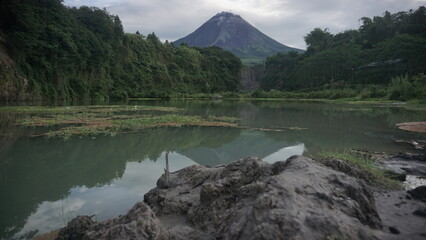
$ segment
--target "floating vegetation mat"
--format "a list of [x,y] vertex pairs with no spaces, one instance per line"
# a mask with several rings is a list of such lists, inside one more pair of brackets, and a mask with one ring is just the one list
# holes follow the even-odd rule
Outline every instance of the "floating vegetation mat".
[[238,118],[222,116],[221,117],[213,116],[204,117],[191,115],[186,115],[180,114],[181,109],[169,107],[143,106],[115,106],[87,106],[65,107],[4,107],[0,108],[0,112],[20,113],[27,115],[17,120],[16,124],[26,127],[42,127],[46,128],[46,132],[41,134],[33,135],[34,137],[43,136],[50,138],[59,138],[68,139],[75,136],[84,136],[107,135],[113,136],[120,133],[136,132],[163,127],[201,126],[222,127],[238,127]]

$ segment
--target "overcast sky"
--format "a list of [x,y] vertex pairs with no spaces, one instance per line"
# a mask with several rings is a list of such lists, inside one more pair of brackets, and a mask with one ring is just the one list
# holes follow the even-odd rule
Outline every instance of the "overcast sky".
[[426,0],[65,0],[65,4],[69,6],[79,6],[84,5],[105,8],[112,14],[119,16],[126,32],[134,33],[138,30],[145,35],[154,31],[161,40],[173,41],[185,36],[196,30],[199,26],[219,12],[228,11],[238,14],[261,31],[274,39],[286,45],[306,49],[303,37],[315,27],[328,28],[331,33],[336,33],[348,29],[357,29],[359,25],[359,19],[364,16],[371,17],[382,14],[385,10],[392,12],[405,11],[426,5]]

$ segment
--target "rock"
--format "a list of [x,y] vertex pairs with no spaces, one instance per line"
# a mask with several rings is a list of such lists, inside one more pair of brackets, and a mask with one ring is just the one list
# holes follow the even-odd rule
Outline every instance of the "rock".
[[[395,228],[399,231],[399,235],[393,235],[393,239],[425,240],[426,239],[422,235],[425,231],[425,222],[423,218],[412,214],[415,210],[424,208],[424,203],[416,200],[406,200],[407,192],[404,190],[389,190],[381,191],[379,190],[374,192],[377,210],[380,216],[383,227],[391,232],[390,228]],[[383,239],[392,239],[392,238],[387,237]]]
[[426,202],[426,186],[420,186],[406,192],[408,193],[415,199],[422,200],[420,201]]
[[425,217],[426,217],[426,208],[421,208],[423,209],[418,209],[413,212],[413,214],[418,216]]
[[86,216],[78,217],[74,219],[63,229],[60,232],[56,239],[70,240],[79,239],[85,240],[98,239],[153,239],[169,239],[167,234],[160,222],[150,208],[144,202],[138,202],[126,215],[99,223],[96,223]]
[[426,156],[425,154],[421,154],[405,153],[400,153],[396,155],[395,154],[394,158],[398,158],[406,160],[413,160],[422,161],[426,161]]
[[389,231],[394,234],[400,234],[400,232],[397,228],[392,226],[393,227],[389,227]]
[[354,177],[365,180],[367,182],[372,182],[372,180],[371,175],[367,172],[361,169],[355,167],[349,163],[338,159],[332,158],[325,158],[327,159],[322,159],[321,161],[324,165],[333,169],[347,174]]
[[[306,157],[293,157],[285,161],[269,164],[257,158],[246,158],[224,165],[213,167],[191,166],[170,174],[170,184],[166,187],[162,176],[157,183],[157,187],[144,195],[144,200],[150,207],[143,203],[137,203],[126,215],[100,223],[88,222],[87,227],[82,239],[256,239],[390,239],[393,235],[382,229],[382,224],[375,206],[373,194],[364,181],[334,170]],[[70,224],[62,231],[69,232]]]
[[406,181],[407,177],[407,174],[405,173],[398,173],[394,171],[390,170],[387,170],[385,173],[387,177],[391,178],[391,179],[403,182]]
[[[195,229],[213,239],[324,239],[330,236],[341,238],[348,237],[352,239],[377,239],[382,235],[380,219],[376,211],[372,194],[369,188],[360,180],[328,168],[310,159],[303,157],[293,157],[284,162],[279,162],[270,165],[257,158],[249,158],[236,161],[227,165],[210,168],[201,166],[192,166],[171,174],[171,178],[175,178],[175,185],[167,189],[161,188],[162,184],[145,195],[144,200],[150,205],[157,215],[163,218],[176,215],[184,217],[189,226],[188,230],[193,234]],[[169,228],[169,233],[173,236],[175,232],[174,228]]]
[[397,143],[401,143],[408,144],[412,146],[416,149],[418,150],[422,150],[425,149],[426,145],[426,141],[422,140],[407,140],[399,139],[394,141]]
[[86,216],[78,216],[70,221],[65,228],[61,229],[58,234],[59,235],[55,238],[58,240],[67,240],[82,239],[86,231],[88,231],[92,226],[96,224],[97,223],[90,218],[92,217]]
[[393,172],[396,174],[402,174],[418,176],[422,176],[426,175],[426,154],[399,153],[399,154],[392,156],[383,156],[379,158],[379,162],[381,162],[389,172]]

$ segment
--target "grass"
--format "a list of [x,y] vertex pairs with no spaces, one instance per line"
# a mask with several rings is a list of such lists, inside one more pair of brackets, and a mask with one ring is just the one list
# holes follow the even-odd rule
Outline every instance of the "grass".
[[221,127],[238,127],[238,118],[222,116],[209,116],[205,118],[198,116],[178,114],[179,109],[175,108],[165,107],[133,106],[85,106],[81,107],[57,107],[53,108],[45,107],[14,107],[0,108],[1,111],[20,113],[32,113],[17,121],[17,124],[24,127],[38,128],[40,127],[47,128],[46,132],[33,136],[44,136],[50,138],[61,138],[66,140],[76,136],[88,136],[105,135],[114,136],[121,133],[135,132],[164,127],[200,126]]
[[172,94],[170,97],[174,99],[214,99],[218,94],[224,99],[266,100],[280,100],[303,101],[310,101],[332,103],[368,104],[386,104],[404,101],[406,104],[399,106],[402,107],[421,109],[426,109],[426,100],[424,100],[424,96],[417,92],[422,92],[422,90],[414,90],[422,87],[415,87],[413,82],[410,86],[408,93],[404,92],[403,98],[397,97],[401,95],[399,87],[383,85],[352,85],[331,87],[329,86],[325,86],[317,88],[303,89],[295,91],[283,91],[275,90],[265,91],[260,89],[250,92],[243,93],[239,92],[203,93],[180,93]]
[[363,179],[369,184],[374,186],[378,186],[393,189],[398,189],[402,187],[402,185],[399,181],[392,179],[390,175],[387,174],[385,170],[372,159],[366,156],[354,152],[352,151],[347,150],[340,152],[324,152],[319,155],[325,158],[321,161],[327,161],[327,159],[336,159],[341,160],[347,163],[361,171],[367,175]]

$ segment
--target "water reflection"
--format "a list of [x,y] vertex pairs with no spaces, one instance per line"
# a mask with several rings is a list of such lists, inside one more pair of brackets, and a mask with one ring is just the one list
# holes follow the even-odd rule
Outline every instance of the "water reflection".
[[218,128],[179,128],[177,129],[164,129],[142,134],[132,134],[108,137],[73,139],[67,141],[38,138],[21,138],[0,154],[2,167],[0,169],[2,180],[0,184],[4,194],[0,195],[1,224],[4,239],[10,237],[19,231],[18,235],[37,229],[43,232],[62,226],[64,221],[76,214],[95,214],[99,220],[125,213],[135,202],[143,199],[143,194],[153,187],[165,167],[164,152],[170,151],[170,172],[194,164],[213,165],[251,156],[265,157],[290,145],[287,141],[271,139],[267,133],[247,130]]
[[[127,163],[122,177],[114,180],[108,184],[91,188],[84,186],[77,186],[72,188],[67,197],[56,201],[44,201],[38,207],[35,213],[28,217],[26,223],[20,232],[14,236],[17,237],[36,229],[40,232],[46,232],[54,230],[64,226],[65,222],[78,215],[90,215],[95,214],[97,220],[102,220],[115,217],[126,212],[133,206],[135,202],[142,200],[144,194],[154,187],[158,178],[163,172],[165,164],[165,157],[162,153],[156,161],[150,161],[146,159],[140,163],[136,162],[131,162]],[[169,163],[170,171],[175,171],[197,163],[188,158],[177,153],[169,153]]]
[[269,163],[274,163],[278,161],[282,161],[287,159],[292,156],[297,155],[303,155],[303,154],[305,150],[305,145],[303,144],[298,144],[298,145],[286,147],[283,148],[263,158],[263,160]]
[[[200,164],[213,166],[219,164],[228,163],[235,160],[253,156],[264,158],[271,154],[279,151],[290,145],[298,143],[297,141],[288,141],[284,138],[280,139],[272,139],[268,133],[259,131],[243,130],[240,134],[227,144],[214,148],[202,145],[182,151],[180,152],[184,155],[196,161]],[[303,154],[303,150],[298,152],[299,154]],[[279,160],[284,160],[287,158],[283,158]]]
[[[97,220],[102,220],[115,217],[128,211],[134,204],[134,203],[143,199],[143,195],[155,186],[157,179],[163,174],[166,163],[165,152],[154,161],[147,159],[137,162],[128,162],[121,178],[115,179],[108,184],[97,186],[90,188],[86,186],[77,186],[70,189],[67,197],[56,201],[45,201],[38,205],[36,211],[27,218],[25,224],[21,230],[13,236],[15,239],[31,232],[48,232],[62,227],[71,219],[79,215],[95,215]],[[282,160],[294,155],[301,155],[304,150],[304,145],[300,144],[295,146],[284,147],[273,153],[265,157],[264,160],[270,163]],[[171,172],[193,165],[198,163],[176,152],[171,152],[169,155],[169,168]],[[226,145],[232,145],[232,142]]]
[[[410,150],[408,147],[394,143],[394,139],[424,139],[423,135],[400,131],[393,125],[398,122],[425,120],[426,112],[405,110],[399,108],[358,106],[329,104],[307,104],[272,101],[264,102],[234,102],[224,101],[220,103],[197,101],[178,101],[176,102],[151,102],[138,104],[170,106],[182,108],[189,114],[239,117],[243,126],[248,129],[220,128],[170,128],[136,134],[125,134],[112,137],[78,138],[67,141],[27,137],[35,129],[25,130],[14,126],[12,117],[0,113],[0,187],[2,191],[0,198],[0,238],[8,239],[17,233],[21,234],[38,229],[41,233],[56,228],[69,218],[76,214],[96,214],[99,220],[125,213],[135,202],[143,199],[143,194],[153,187],[156,181],[164,171],[164,152],[170,152],[170,171],[193,164],[216,165],[251,156],[258,156],[269,162],[283,160],[292,155],[304,154],[313,155],[322,151],[350,148],[358,148],[377,151],[395,152]],[[252,128],[285,128],[285,132],[265,132],[249,130]],[[304,130],[291,130],[290,127],[307,128]]]

